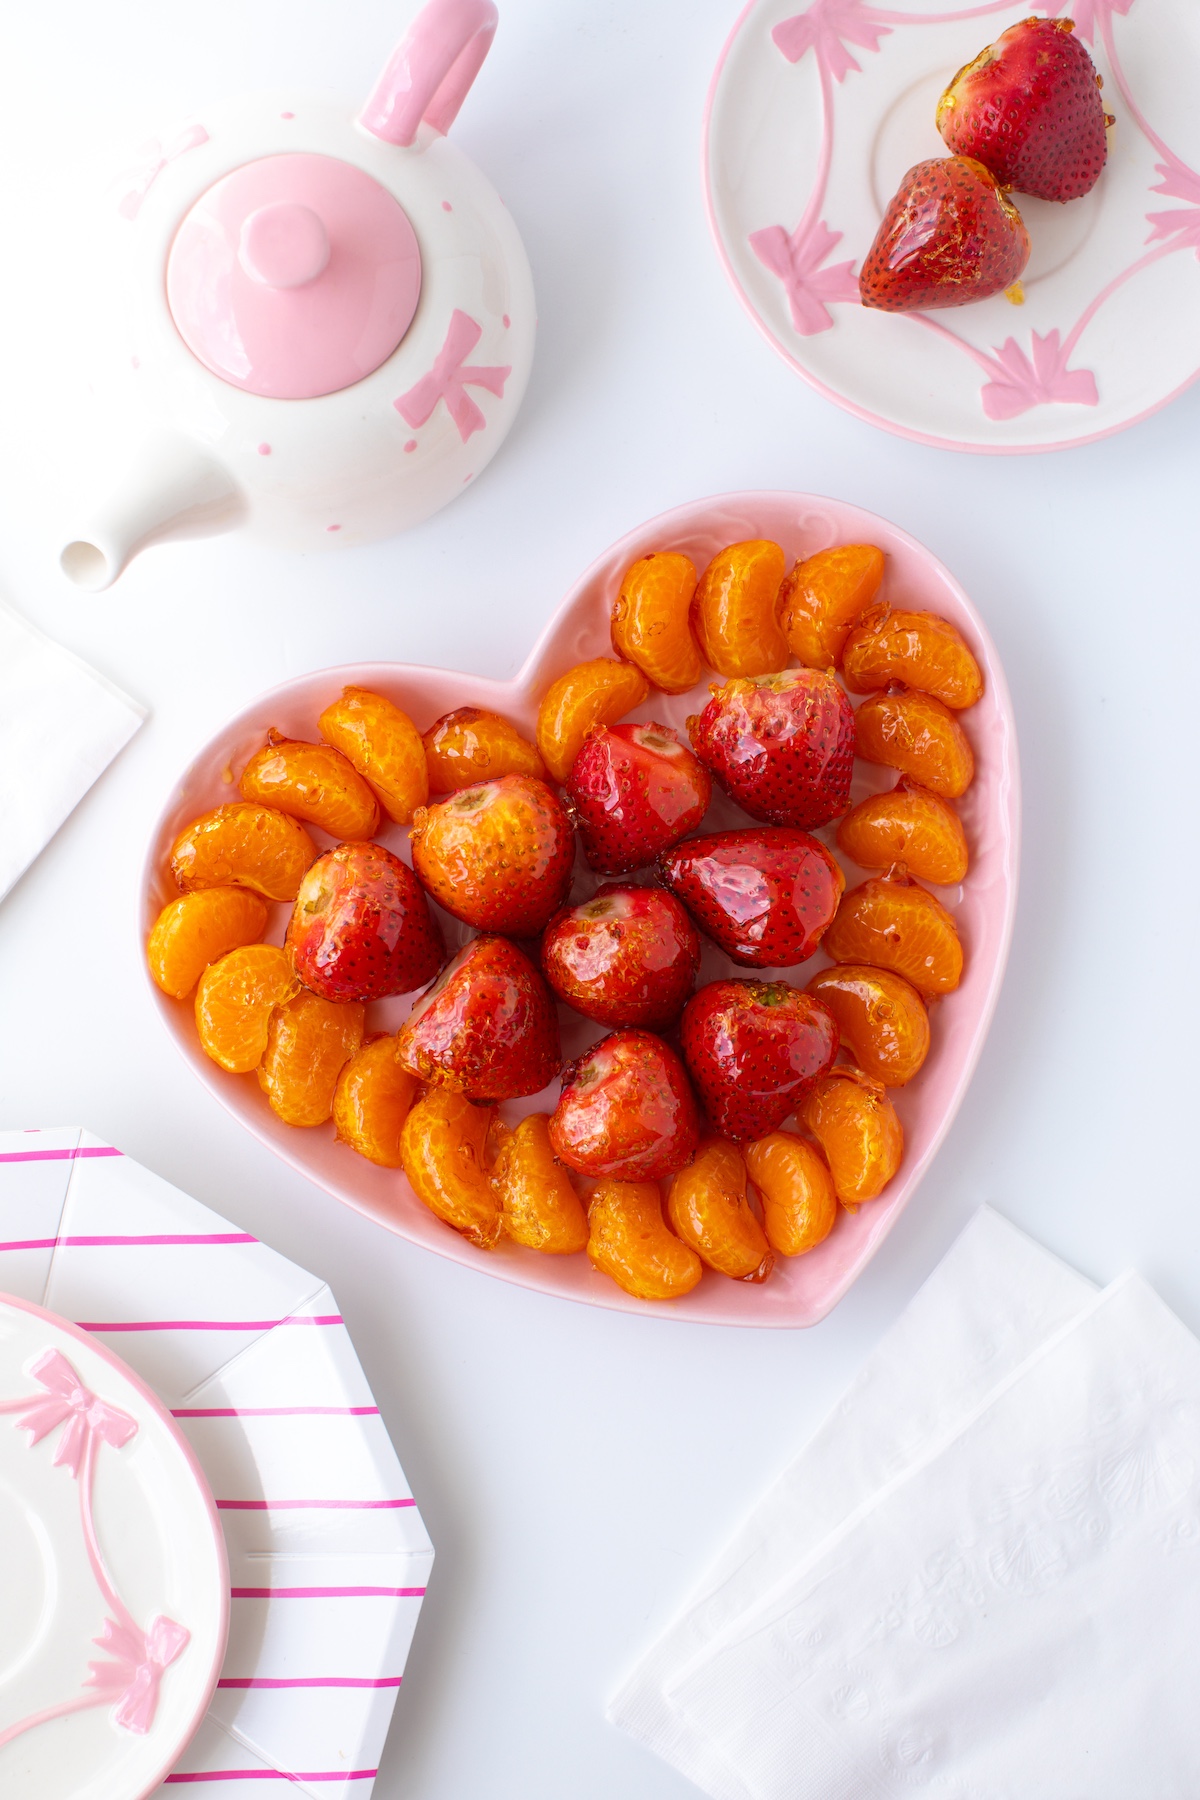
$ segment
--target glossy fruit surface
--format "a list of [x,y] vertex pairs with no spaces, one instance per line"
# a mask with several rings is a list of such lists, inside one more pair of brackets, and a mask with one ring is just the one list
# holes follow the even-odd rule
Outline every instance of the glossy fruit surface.
[[565,808],[548,784],[530,776],[510,775],[454,793],[450,798],[417,810],[411,833],[413,868],[423,886],[445,910],[479,930],[525,936],[536,935],[563,903],[571,882],[576,838]]
[[1030,241],[1019,212],[983,164],[966,156],[923,161],[909,170],[886,209],[878,233],[862,265],[859,282],[862,305],[892,312],[941,308],[975,302],[1005,290],[1018,280],[1029,259]]
[[787,562],[779,545],[767,540],[748,540],[725,547],[712,559],[700,579],[693,603],[692,618],[703,657],[709,666],[723,676],[768,674],[785,668],[789,651],[777,618],[777,601]]
[[681,900],[697,923],[735,962],[748,967],[787,967],[811,957],[836,911],[845,884],[841,868],[823,845],[806,833],[788,828],[762,826],[695,837],[662,854],[657,862],[664,884]]
[[360,1003],[338,1004],[304,990],[271,1014],[266,1051],[258,1068],[258,1080],[273,1110],[289,1125],[308,1128],[326,1122],[332,1115],[335,1090],[341,1071],[363,1044],[366,1011]]
[[423,737],[431,793],[447,793],[512,774],[523,774],[545,780],[547,771],[538,751],[509,720],[496,713],[468,705],[443,715]]
[[415,1078],[399,1063],[395,1036],[378,1035],[363,1043],[340,1072],[335,1089],[332,1116],[338,1139],[377,1165],[394,1169],[401,1166],[400,1142],[403,1123],[419,1089]]
[[866,798],[838,823],[837,844],[847,857],[861,867],[884,869],[903,861],[911,875],[938,885],[951,886],[963,882],[969,867],[969,850],[961,820],[952,805],[936,793],[903,776],[892,791]]
[[512,1099],[540,1092],[557,1074],[561,1061],[557,1012],[544,979],[524,955],[505,938],[491,935],[474,938],[447,966],[433,987],[416,1002],[396,1038],[399,1061],[423,1082],[448,1086],[479,1102]]
[[936,794],[948,799],[959,798],[974,779],[975,761],[969,738],[953,712],[933,696],[913,691],[869,695],[855,713],[856,753],[866,761],[896,768]]
[[662,889],[606,884],[589,900],[555,916],[544,933],[541,948],[542,968],[556,996],[586,1017],[610,1027],[661,1028],[675,1020],[692,991],[701,958],[700,936],[680,901]]
[[699,1255],[706,1265],[733,1279],[757,1283],[767,1280],[774,1265],[774,1256],[763,1229],[750,1204],[747,1193],[747,1170],[739,1147],[723,1138],[702,1139],[692,1163],[671,1178],[666,1200],[666,1215],[673,1232]]
[[318,853],[312,839],[299,822],[278,809],[243,801],[220,806],[191,822],[174,841],[169,858],[171,872],[177,886],[185,892],[221,886],[245,887],[273,901],[293,901],[304,873]]
[[191,992],[207,966],[235,948],[258,942],[267,927],[268,909],[262,898],[245,889],[231,887],[198,890],[166,904],[148,936],[146,951],[151,976],[162,991],[180,1000]]
[[586,1213],[565,1168],[555,1159],[548,1135],[548,1114],[532,1113],[525,1116],[505,1138],[491,1170],[491,1182],[499,1201],[505,1234],[521,1245],[547,1254],[570,1254],[586,1249],[589,1233]]
[[257,944],[235,949],[206,968],[200,978],[195,1001],[196,1024],[202,1048],[210,1058],[231,1073],[248,1073],[259,1065],[267,1047],[269,1022],[274,1009],[290,1000],[300,988],[285,952],[278,947]]
[[819,1144],[829,1166],[838,1199],[850,1207],[877,1197],[898,1170],[903,1154],[903,1129],[883,1086],[859,1070],[841,1064],[813,1088],[799,1109],[802,1122]]
[[839,1034],[833,1015],[817,1000],[786,983],[723,979],[703,986],[686,1006],[681,1026],[681,1045],[686,1065],[709,1120],[721,1135],[739,1140],[759,1138],[776,1129],[788,1117],[806,1083],[829,1070],[838,1052]]
[[806,668],[753,678],[736,678],[712,690],[712,696],[700,714],[688,721],[693,747],[724,790],[754,819],[809,830],[837,817],[848,808],[853,767],[855,727],[853,709],[840,683],[828,671]]
[[699,1113],[683,1066],[673,1051],[658,1037],[645,1031],[622,1031],[604,1038],[563,1071],[561,1094],[549,1127],[554,1154],[576,1172],[595,1177],[611,1175],[623,1181],[659,1181],[691,1161],[699,1136]]
[[887,1086],[903,1086],[919,1072],[928,1054],[930,1039],[929,1017],[922,997],[910,983],[894,971],[855,964],[839,964],[816,975],[805,990],[823,1003],[836,1020],[843,1045],[849,1050],[858,1068]]
[[837,916],[824,937],[824,948],[835,963],[864,963],[900,974],[925,997],[948,993],[959,986],[963,963],[962,949],[953,916],[933,894],[905,877],[872,877],[843,896]]
[[650,723],[595,727],[588,734],[569,772],[566,788],[587,861],[597,872],[623,874],[648,865],[660,851],[675,843],[700,824],[712,799],[710,774],[670,728]]
[[859,693],[878,691],[896,681],[934,696],[955,711],[972,706],[983,696],[982,670],[958,630],[948,621],[932,613],[879,607],[871,610],[849,633],[843,648],[842,669],[848,688]]
[[574,666],[548,688],[539,708],[536,733],[538,749],[553,780],[564,783],[589,731],[596,726],[615,724],[648,697],[651,685],[637,665],[608,658],[595,658]]
[[365,1001],[411,992],[433,978],[447,956],[440,929],[432,915],[425,895],[413,872],[386,848],[374,843],[345,843],[319,857],[304,876],[288,926],[286,944],[297,974],[308,988],[331,1001]]
[[322,736],[348,759],[358,774],[368,782],[390,818],[398,824],[408,824],[416,808],[428,799],[428,780],[423,743],[409,715],[385,697],[360,687],[347,686],[339,699],[322,710],[317,724]]
[[766,1236],[773,1248],[783,1256],[798,1256],[818,1246],[829,1234],[838,1216],[837,1197],[829,1168],[814,1146],[793,1133],[777,1131],[743,1148],[749,1175],[759,1193]]
[[495,1246],[501,1232],[501,1215],[486,1164],[486,1149],[493,1108],[473,1105],[464,1096],[443,1086],[429,1089],[410,1109],[402,1127],[400,1148],[404,1173],[415,1194],[435,1215],[481,1249]]
[[637,559],[626,572],[611,614],[612,646],[617,655],[637,665],[655,689],[672,694],[685,692],[699,681],[702,671],[701,655],[690,625],[690,610],[697,583],[695,566],[687,556],[671,552],[655,552]]
[[808,667],[829,670],[837,665],[846,636],[851,626],[872,602],[883,578],[885,554],[872,544],[845,544],[826,549],[796,564],[780,588],[779,619],[792,654]]
[[588,1206],[589,1232],[587,1252],[592,1265],[615,1281],[625,1292],[645,1300],[667,1300],[681,1297],[695,1288],[703,1273],[703,1263],[694,1250],[677,1238],[664,1221],[660,1191],[656,1183],[609,1179],[599,1181]]
[[1106,112],[1101,97],[1101,80],[1070,19],[1027,18],[1007,30],[956,75],[938,102],[936,124],[949,149],[984,163],[1001,185],[1050,201],[1066,202],[1088,193],[1099,179],[1107,158]]
[[343,840],[370,838],[378,830],[381,818],[380,806],[372,790],[343,755],[329,744],[289,740],[272,731],[265,746],[245,766],[238,787],[245,800],[269,805]]

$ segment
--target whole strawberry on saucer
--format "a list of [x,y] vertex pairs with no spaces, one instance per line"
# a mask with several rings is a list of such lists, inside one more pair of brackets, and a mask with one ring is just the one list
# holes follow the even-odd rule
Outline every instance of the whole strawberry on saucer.
[[561,1097],[548,1125],[551,1144],[557,1159],[575,1171],[596,1178],[608,1176],[624,1181],[645,1182],[663,1180],[690,1162],[698,1145],[700,1124],[698,1108],[685,1071],[677,1056],[660,1038],[646,1031],[623,1031],[604,1038],[563,1072]]
[[840,866],[821,842],[798,829],[762,826],[694,837],[664,853],[657,861],[664,884],[680,899],[703,931],[735,962],[748,967],[789,967],[813,955],[835,914],[846,882]]
[[729,796],[752,817],[768,823],[810,830],[844,814],[849,808],[855,739],[854,712],[843,688],[831,673],[811,667],[762,676],[735,678],[712,688],[712,697],[701,713],[687,721],[694,750]]
[[446,958],[445,946],[422,889],[410,869],[387,849],[372,842],[353,842],[328,851],[313,862],[302,879],[287,930],[286,944],[296,975],[313,993],[334,1002],[363,1002],[413,991],[431,980]]
[[680,901],[662,889],[607,883],[590,899],[555,916],[542,937],[542,968],[557,997],[585,1016],[607,1026],[660,1028],[674,1021],[691,993],[700,963],[701,945],[698,932]]
[[711,1124],[720,1134],[737,1139],[759,1139],[778,1129],[793,1110],[806,1084],[828,1072],[836,1057],[840,1041],[837,1025],[829,1011],[817,1000],[786,983],[723,979],[700,988],[685,1009],[681,1026],[681,1044],[685,1062]]
[[1024,269],[1030,256],[1030,241],[1019,212],[988,169],[972,157],[960,155],[922,162],[910,169],[890,203],[860,273],[860,295],[863,306],[893,312],[950,307],[981,300],[1012,287]]
[[588,864],[597,871],[610,874],[626,873],[649,864],[660,851],[677,842],[701,823],[711,798],[711,780],[705,768],[669,727],[653,723],[592,728],[569,771],[566,788]]
[[457,1090],[473,1101],[501,1101],[538,1093],[554,1079],[561,1061],[557,1015],[553,1000],[540,974],[517,948],[502,936],[481,936],[472,940],[446,967],[438,981],[416,1003],[396,1037],[396,1061],[420,1081]]
[[1008,29],[957,74],[940,98],[935,121],[949,150],[984,164],[1001,186],[1049,201],[1067,202],[1088,193],[1099,179],[1108,157],[1107,126],[1113,122],[1101,100],[1101,80],[1070,19],[1029,17]]
[[536,777],[513,774],[453,793],[447,800],[416,809],[411,832],[413,868],[422,885],[445,910],[478,930],[524,936],[536,935],[563,903],[572,879],[575,839],[570,819],[553,789]]

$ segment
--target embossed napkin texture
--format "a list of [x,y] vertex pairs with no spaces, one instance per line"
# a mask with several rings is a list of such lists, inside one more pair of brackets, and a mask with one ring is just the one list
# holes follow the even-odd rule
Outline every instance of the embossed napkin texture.
[[609,1705],[607,1717],[674,1765],[717,1800],[747,1800],[751,1790],[716,1745],[667,1699],[663,1687],[722,1631],[815,1552],[865,1499],[924,1455],[930,1442],[960,1430],[984,1398],[1054,1332],[1090,1302],[1094,1286],[986,1206],[979,1211],[891,1329],[884,1335],[840,1402],[702,1578],[686,1609],[639,1664]]
[[105,768],[139,729],[146,711],[84,663],[34,628],[0,601],[0,900],[55,834]]
[[917,1793],[957,1800],[1192,1800],[1200,1769],[1196,1636],[1200,1577],[1200,1345],[1139,1277],[1127,1274],[1017,1369],[959,1430],[861,1504],[838,1531],[666,1686],[668,1697],[736,1772],[754,1800],[887,1800]]

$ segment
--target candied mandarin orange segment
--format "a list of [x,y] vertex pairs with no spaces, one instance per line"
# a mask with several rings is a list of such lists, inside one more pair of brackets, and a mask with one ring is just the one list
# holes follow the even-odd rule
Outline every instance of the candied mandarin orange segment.
[[960,710],[974,705],[984,693],[982,670],[958,630],[948,621],[932,613],[881,607],[874,608],[851,629],[842,648],[842,669],[846,684],[853,692],[872,692],[897,682],[935,696],[951,709]]
[[818,1142],[826,1158],[838,1199],[851,1208],[878,1196],[897,1171],[903,1154],[903,1128],[882,1085],[855,1067],[838,1065],[809,1091],[799,1110],[802,1123]]
[[700,1256],[671,1231],[664,1219],[659,1184],[624,1182],[606,1177],[596,1183],[588,1211],[589,1231],[587,1254],[594,1267],[636,1298],[652,1301],[680,1298],[698,1284],[704,1270]]
[[418,1089],[418,1082],[397,1061],[395,1036],[379,1035],[363,1043],[341,1070],[335,1087],[332,1114],[337,1138],[362,1156],[385,1168],[401,1167],[400,1140],[403,1125]]
[[818,973],[805,989],[831,1012],[838,1025],[841,1042],[864,1072],[887,1086],[903,1086],[917,1074],[929,1053],[930,1037],[928,1014],[920,993],[896,972],[859,964],[841,964]]
[[243,801],[227,804],[201,816],[184,829],[174,843],[169,860],[172,875],[182,892],[225,886],[248,888],[270,900],[293,901],[304,874],[316,857],[316,845],[299,822],[278,809]]
[[238,783],[244,800],[261,802],[323,830],[341,841],[363,840],[374,835],[380,825],[380,808],[373,792],[340,751],[328,744],[288,740],[271,730],[266,745],[249,761]]
[[924,996],[942,995],[959,987],[964,957],[954,918],[934,895],[906,877],[894,874],[887,877],[873,877],[844,895],[836,915],[821,944],[836,963],[864,964],[890,970],[902,976]]
[[538,749],[551,776],[556,782],[564,782],[590,728],[614,724],[648,697],[651,685],[637,666],[607,658],[595,658],[572,667],[547,690],[539,709],[536,732]]
[[268,907],[258,895],[235,887],[205,889],[187,894],[165,905],[147,939],[147,960],[154,982],[167,994],[180,1000],[190,993],[207,966],[234,949],[259,942],[267,925]]
[[672,552],[646,554],[631,565],[625,575],[611,614],[612,645],[616,654],[637,665],[657,690],[672,694],[685,692],[700,680],[702,669],[700,652],[690,625],[690,611],[697,584],[696,570],[688,556]]
[[258,1080],[273,1110],[288,1126],[305,1127],[317,1126],[331,1118],[338,1076],[363,1042],[365,1007],[360,1003],[334,1003],[304,989],[270,1015],[266,1050],[258,1068]]
[[402,1128],[400,1148],[404,1172],[415,1194],[436,1216],[480,1248],[493,1248],[499,1238],[502,1224],[499,1205],[487,1173],[487,1146],[494,1108],[475,1105],[447,1087],[433,1087],[410,1110]]
[[666,1201],[667,1218],[676,1235],[699,1255],[704,1264],[731,1278],[754,1283],[765,1281],[772,1271],[775,1256],[747,1197],[747,1168],[739,1147],[724,1138],[703,1139],[691,1164],[671,1178]]
[[789,646],[777,619],[777,605],[786,562],[781,546],[765,539],[735,543],[718,552],[701,576],[692,606],[692,619],[702,654],[710,667],[723,676],[754,676],[778,672],[788,664]]
[[532,1113],[522,1118],[513,1131],[504,1133],[496,1151],[490,1179],[498,1199],[505,1233],[519,1244],[547,1254],[569,1254],[585,1249],[589,1234],[586,1213],[566,1169],[554,1157],[548,1134],[548,1114]]
[[267,1049],[270,1022],[274,1009],[289,1002],[301,988],[284,951],[274,946],[256,944],[235,949],[208,966],[200,978],[195,1001],[195,1016],[201,1045],[207,1055],[230,1073],[247,1073],[259,1066]]
[[838,824],[837,846],[860,867],[885,869],[903,861],[910,874],[938,885],[951,886],[963,881],[968,871],[969,853],[963,825],[952,805],[932,791],[903,776],[891,792],[873,796],[856,805]]
[[852,544],[825,549],[798,563],[784,581],[779,596],[779,620],[791,651],[806,666],[828,670],[837,666],[848,631],[875,598],[886,567],[884,553],[874,545]]
[[759,1192],[766,1235],[773,1248],[782,1255],[798,1256],[814,1248],[828,1236],[837,1218],[837,1198],[830,1170],[814,1146],[795,1134],[780,1130],[743,1147],[750,1178]]
[[898,769],[934,793],[948,799],[960,798],[972,782],[975,770],[974,754],[964,729],[952,711],[931,695],[910,691],[875,694],[864,701],[855,714],[856,754],[865,760]]
[[431,793],[449,793],[510,774],[524,774],[544,780],[547,772],[537,748],[520,735],[515,726],[501,715],[475,707],[463,707],[441,717],[423,738],[428,772],[428,786]]
[[407,714],[385,697],[366,689],[350,686],[319,717],[318,728],[323,738],[343,755],[369,785],[392,821],[407,825],[414,810],[428,799],[428,779],[424,747],[420,734]]

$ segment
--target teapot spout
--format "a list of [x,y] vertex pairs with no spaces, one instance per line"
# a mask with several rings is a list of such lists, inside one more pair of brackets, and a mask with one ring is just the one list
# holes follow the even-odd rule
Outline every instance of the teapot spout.
[[190,538],[216,534],[232,528],[245,516],[245,500],[228,471],[196,442],[176,433],[158,432],[144,442],[114,491],[84,522],[60,553],[60,565],[67,578],[82,589],[99,593],[112,585],[138,552],[151,544],[173,538]]

